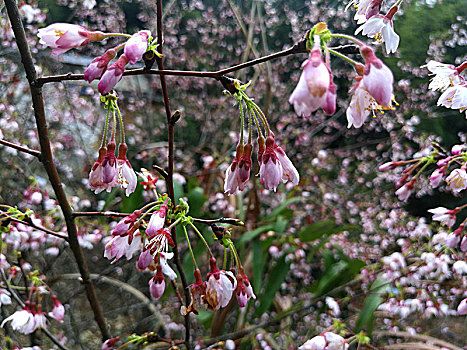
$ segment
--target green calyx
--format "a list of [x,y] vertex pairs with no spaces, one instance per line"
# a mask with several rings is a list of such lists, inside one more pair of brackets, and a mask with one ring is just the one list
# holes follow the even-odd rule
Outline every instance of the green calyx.
[[327,26],[324,22],[318,22],[307,34],[307,36],[306,47],[308,51],[311,51],[314,46],[314,39],[313,39],[315,35],[319,35],[320,39],[320,44],[321,46],[325,46],[328,41],[331,40],[331,33]]

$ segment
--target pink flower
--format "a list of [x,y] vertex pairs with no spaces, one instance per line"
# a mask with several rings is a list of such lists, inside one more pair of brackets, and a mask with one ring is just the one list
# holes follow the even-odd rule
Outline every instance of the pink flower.
[[167,203],[167,199],[162,205],[161,203],[160,209],[152,213],[149,223],[145,231],[149,238],[151,237],[164,227],[167,212],[168,208]]
[[224,188],[224,193],[235,194],[237,190],[243,191],[245,187],[249,180],[251,168],[251,160],[252,144],[248,143],[244,145],[239,144],[237,147],[237,151],[236,156],[234,160],[231,165],[227,168],[225,177]]
[[402,164],[402,162],[392,161],[383,164],[379,166],[379,171],[386,172],[384,171],[388,171],[394,169]]
[[457,310],[458,315],[467,315],[467,298],[464,298],[459,304]]
[[460,247],[462,252],[466,252],[467,250],[467,236],[464,236],[461,242]]
[[174,243],[171,236],[171,231],[167,228],[164,228],[160,229],[151,237],[149,242],[145,248],[150,250],[152,254],[156,255],[159,252],[168,252],[168,246],[174,247]]
[[414,187],[415,180],[413,179],[398,189],[395,193],[401,201],[407,201],[413,191]]
[[131,214],[124,218],[120,220],[112,231],[111,234],[115,236],[120,236],[125,235],[125,234],[134,224],[141,214],[141,210],[136,210]]
[[328,93],[331,82],[331,75],[328,68],[322,59],[321,54],[319,35],[315,40],[315,46],[310,53],[310,57],[302,64],[303,71],[299,81],[295,89],[289,99],[289,103],[294,105],[295,112],[300,116],[309,116],[320,107],[325,106],[327,111],[330,112],[332,108],[332,99],[333,87],[331,90],[329,97],[329,101],[327,101]]
[[169,265],[168,260],[172,259],[174,255],[174,253],[164,252],[160,252],[159,255],[159,260],[161,268],[163,274],[169,278],[171,280],[175,280],[177,276],[177,275]]
[[107,339],[102,345],[101,350],[110,350],[114,349],[117,342],[120,338],[121,337],[117,337],[115,338]]
[[42,311],[41,307],[39,304],[37,311],[34,315],[34,317],[35,329],[44,328],[46,328],[46,324],[47,320],[45,315]]
[[361,83],[358,83],[353,89],[354,93],[353,93],[350,105],[347,109],[346,114],[348,122],[348,129],[352,126],[356,128],[360,128],[366,120],[372,111],[373,115],[375,110],[385,109],[376,103],[375,99],[371,96],[365,88],[362,88]]
[[159,266],[156,273],[152,279],[150,279],[149,283],[149,287],[151,296],[155,299],[159,299],[163,294],[165,289],[165,283],[164,276],[163,276],[161,268]]
[[100,78],[107,68],[110,61],[116,56],[116,52],[114,49],[110,49],[103,55],[94,59],[86,69],[84,73],[84,79],[90,83],[94,80]]
[[126,156],[127,147],[125,143],[121,143],[119,146],[119,152],[117,160],[118,178],[117,182],[119,183],[121,187],[126,189],[126,196],[128,196],[135,191],[137,184],[137,177],[128,160]]
[[364,23],[366,20],[378,14],[380,10],[382,4],[382,0],[356,0],[351,2],[346,6],[346,10],[353,3],[357,10],[357,11],[354,17],[358,24]]
[[430,178],[430,183],[433,188],[434,188],[438,187],[441,183],[444,177],[447,167],[445,165],[444,167],[436,169],[431,175]]
[[259,139],[260,148],[258,154],[258,158],[260,162],[260,170],[259,172],[261,184],[267,189],[273,189],[275,192],[282,179],[283,182],[291,181],[293,185],[297,185],[299,182],[299,175],[296,169],[281,147],[276,144],[274,139],[274,135],[272,133],[266,140],[266,147],[264,147],[264,141]]
[[206,293],[205,300],[208,305],[210,309],[217,310],[226,307],[229,303],[232,297],[232,295],[237,285],[237,281],[234,276],[232,272],[228,271],[220,270],[217,267],[215,258],[211,257],[210,261],[211,271],[208,275],[208,279],[206,289]]
[[326,100],[324,104],[320,106],[326,114],[329,115],[335,114],[334,113],[336,109],[337,89],[336,85],[333,82],[331,72],[329,72],[330,76],[330,84],[327,90],[326,95]]
[[436,221],[440,221],[443,224],[449,227],[450,227],[455,224],[456,218],[456,212],[443,207],[439,207],[432,209],[431,209],[427,211],[433,214],[432,220]]
[[445,91],[443,93],[440,97],[437,103],[438,106],[442,105],[447,108],[458,109],[462,112],[466,111],[466,118],[467,116],[467,83],[463,83],[458,85],[454,85],[450,87]]
[[466,147],[466,146],[462,144],[457,144],[459,145],[454,145],[451,150],[451,153],[454,155],[460,155]]
[[115,154],[114,154],[116,145],[114,141],[111,141],[107,146],[107,150],[104,146],[99,149],[99,155],[98,159],[93,166],[90,173],[89,178],[89,184],[92,190],[97,194],[105,190],[109,193],[113,187],[117,186],[117,177],[118,173],[117,171]]
[[105,39],[105,34],[101,32],[92,32],[78,25],[66,23],[55,23],[44,28],[38,29],[38,36],[40,39],[40,43],[45,45],[53,49],[52,54],[57,55],[62,54],[70,49],[85,45],[92,41],[99,41]]
[[393,83],[394,79],[391,70],[378,58],[374,54],[373,50],[366,46],[361,48],[362,57],[363,56],[366,62],[364,68],[364,72],[363,77],[360,83],[362,88],[364,88],[375,100],[380,105],[386,107],[391,105],[393,93]]
[[151,33],[145,29],[144,31],[140,31],[131,36],[131,37],[126,43],[124,49],[124,53],[128,60],[130,64],[134,64],[142,59],[142,55],[146,52],[148,45],[148,39]]
[[451,249],[456,247],[460,241],[460,237],[457,233],[456,231],[449,233],[446,239],[446,241],[445,243],[447,248],[451,248]]
[[333,316],[338,317],[340,314],[340,308],[338,304],[335,300],[335,299],[330,297],[326,297],[325,300],[326,305],[330,308],[333,314]]
[[149,250],[143,250],[137,260],[136,266],[139,271],[142,271],[146,269],[154,260],[153,256]]
[[122,54],[118,60],[114,63],[107,69],[101,78],[98,84],[98,90],[103,96],[109,93],[121,79],[123,75],[124,68],[129,61],[125,54]]
[[104,256],[108,259],[115,259],[111,262],[114,263],[124,255],[126,256],[127,260],[130,260],[135,252],[141,250],[141,239],[133,239],[131,240],[125,236],[115,236],[107,243],[105,247]]
[[283,175],[283,170],[278,158],[274,150],[274,138],[271,136],[269,136],[266,141],[266,147],[264,147],[264,139],[258,141],[260,145],[260,148],[258,154],[258,159],[260,163],[260,169],[259,173],[260,177],[260,183],[267,189],[272,189],[276,192],[277,187],[280,183]]
[[57,299],[54,294],[52,297],[53,301],[53,307],[52,311],[48,313],[49,316],[53,318],[59,322],[63,322],[64,314],[65,310],[64,307],[61,302],[57,300]]
[[459,192],[467,188],[467,174],[464,166],[463,165],[460,169],[456,169],[452,171],[448,177],[446,179],[451,191],[455,193]]
[[385,16],[377,14],[368,19],[368,20],[354,32],[357,34],[360,32],[364,35],[375,38],[380,43],[384,42],[387,54],[389,54],[396,51],[398,47],[400,39],[398,35],[394,32],[392,18],[397,9],[395,5]]
[[10,293],[8,290],[0,288],[0,307],[3,305],[9,305],[11,304],[11,300]]
[[237,284],[236,293],[237,301],[239,305],[240,308],[246,307],[248,300],[252,298],[256,300],[256,297],[254,293],[251,285],[248,279],[248,278],[244,272],[243,267],[241,267],[240,272],[237,276]]

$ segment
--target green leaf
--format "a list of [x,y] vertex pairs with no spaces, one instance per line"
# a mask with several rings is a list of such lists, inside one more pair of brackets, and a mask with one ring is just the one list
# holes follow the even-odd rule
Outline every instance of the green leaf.
[[121,207],[120,208],[121,212],[127,213],[131,213],[136,210],[140,208],[142,203],[143,203],[143,186],[139,185],[136,188],[134,193],[130,194],[129,198],[125,196],[122,201]]
[[281,285],[284,281],[290,269],[290,263],[285,263],[285,254],[277,262],[271,272],[268,280],[265,285],[264,292],[258,299],[260,303],[259,307],[255,310],[255,318],[260,316],[269,309],[274,299],[276,293],[280,288]]
[[293,197],[289,199],[288,199],[280,205],[275,208],[270,214],[265,217],[265,220],[276,218],[283,210],[287,210],[287,208],[286,207],[291,204],[292,204],[304,199],[304,197]]
[[369,335],[371,336],[371,332],[373,327],[374,313],[378,307],[384,300],[381,296],[386,293],[389,287],[389,283],[383,279],[377,279],[372,285],[368,294],[365,300],[364,305],[362,309],[359,314],[355,327],[355,331],[358,332],[366,326],[368,330]]
[[252,245],[253,255],[253,262],[254,260],[253,269],[253,276],[252,285],[254,291],[259,292],[261,287],[261,283],[263,278],[264,262],[264,258],[262,246],[260,240],[254,240]]
[[179,182],[175,181],[173,182],[174,188],[175,203],[177,203],[179,199],[185,195],[184,190],[184,185]]
[[194,216],[195,217],[200,217],[201,215],[201,209],[206,200],[206,198],[203,193],[203,189],[200,187],[196,187],[192,189],[191,189],[188,194],[188,203],[190,207],[190,215]]
[[260,234],[267,231],[272,230],[275,228],[275,224],[269,224],[267,225],[261,226],[251,231],[245,233],[238,239],[237,244],[239,245],[251,240]]

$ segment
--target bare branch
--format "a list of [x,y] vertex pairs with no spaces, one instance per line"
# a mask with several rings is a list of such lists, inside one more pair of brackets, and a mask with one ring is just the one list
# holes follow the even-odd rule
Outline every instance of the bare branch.
[[14,218],[9,218],[10,221],[20,223],[22,224],[33,228],[44,232],[48,234],[65,240],[68,241],[68,236],[59,233],[40,226],[34,224],[34,223],[27,221],[21,220]]
[[2,144],[6,146],[34,156],[41,160],[41,152],[18,145],[4,140],[0,139],[0,144]]

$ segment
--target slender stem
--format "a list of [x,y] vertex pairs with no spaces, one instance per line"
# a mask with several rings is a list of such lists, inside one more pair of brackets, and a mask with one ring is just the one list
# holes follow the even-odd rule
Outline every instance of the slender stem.
[[251,144],[252,136],[252,118],[250,109],[247,109],[248,113],[249,131],[248,140],[248,144]]
[[336,51],[332,49],[327,48],[328,51],[334,55],[348,62],[354,66],[357,64],[358,64],[358,62]]
[[112,105],[111,109],[112,107],[113,121],[112,130],[111,141],[115,141],[116,125],[116,116],[115,109]]
[[186,226],[183,226],[183,228],[187,242],[190,253],[195,270],[196,269],[198,269],[198,268],[194,254],[191,246],[188,234],[186,228]]
[[20,15],[16,0],[5,0],[5,4],[21,58],[31,90],[31,94],[41,152],[42,163],[45,169],[64,217],[68,234],[68,241],[79,269],[89,302],[93,311],[95,319],[98,325],[104,340],[110,338],[109,331],[92,282],[90,278],[89,270],[82,250],[78,240],[78,234],[69,202],[64,190],[54,162],[50,143],[49,136],[45,114],[42,86],[37,80],[37,76],[33,60]]
[[259,122],[255,113],[250,109],[250,113],[251,113],[254,119],[254,121],[257,127],[258,133],[260,137],[263,137],[263,134],[261,130],[261,126]]
[[223,266],[223,270],[225,271],[227,267],[227,249],[225,245],[224,246],[224,253]]
[[123,37],[130,38],[132,35],[121,33],[104,33],[104,37],[106,38],[111,37]]
[[244,116],[242,102],[240,98],[238,101],[240,110],[241,124],[241,129],[240,140],[242,146],[244,142]]
[[120,136],[121,140],[120,141],[121,143],[125,143],[124,123],[123,120],[121,113],[118,106],[117,102],[115,100],[115,107],[118,114],[120,126]]
[[20,151],[34,156],[41,160],[41,154],[39,151],[27,148],[4,140],[0,139],[0,144]]
[[363,42],[352,36],[344,34],[338,33],[334,33],[336,34],[331,34],[331,37],[339,38],[343,38],[354,42],[355,43],[360,46],[362,46],[364,45]]
[[230,241],[229,247],[232,252],[236,262],[237,266],[237,268],[240,268],[242,265],[237,252],[233,243],[231,242]]
[[103,136],[101,144],[101,148],[105,147],[107,138],[108,126],[109,122],[110,108],[110,101],[107,105],[107,110],[106,119],[105,123]]
[[210,249],[209,245],[201,233],[196,227],[196,226],[190,223],[190,225],[198,235],[203,242],[207,249],[211,257],[213,257],[213,255]]

